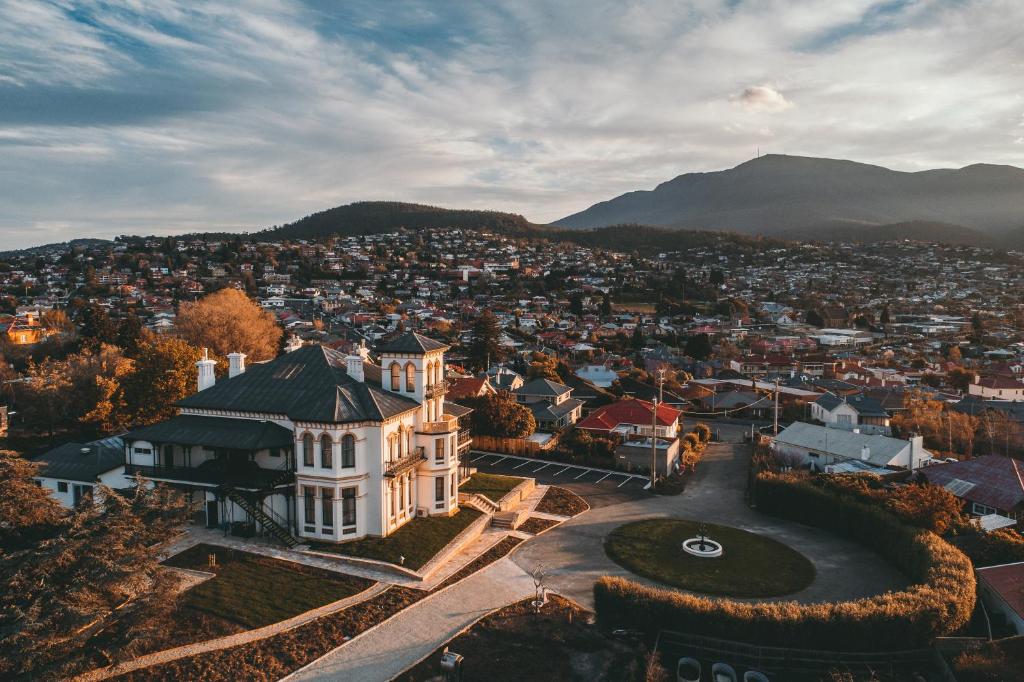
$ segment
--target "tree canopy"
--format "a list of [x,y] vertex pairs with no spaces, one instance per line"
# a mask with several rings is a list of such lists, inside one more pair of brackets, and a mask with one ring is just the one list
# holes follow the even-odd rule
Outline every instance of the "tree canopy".
[[176,321],[177,333],[191,345],[198,348],[207,348],[216,356],[223,359],[231,352],[245,353],[251,363],[273,359],[277,354],[283,331],[271,314],[263,309],[242,292],[231,288],[224,288],[193,303],[182,303]]

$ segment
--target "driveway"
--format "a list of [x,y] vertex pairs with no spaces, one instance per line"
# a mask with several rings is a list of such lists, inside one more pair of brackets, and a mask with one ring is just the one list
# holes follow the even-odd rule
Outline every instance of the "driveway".
[[614,504],[597,507],[526,543],[512,555],[513,560],[526,571],[541,563],[549,570],[548,588],[593,608],[592,586],[603,575],[620,575],[650,584],[656,583],[631,574],[606,557],[602,542],[612,530],[627,522],[649,518],[685,518],[732,526],[759,533],[783,542],[805,555],[815,566],[817,574],[813,583],[803,591],[783,598],[806,602],[829,601],[860,598],[899,588],[906,584],[905,577],[871,551],[821,530],[760,514],[746,507],[744,497],[750,446],[734,442],[711,444],[683,494],[676,496],[654,496],[647,494]]

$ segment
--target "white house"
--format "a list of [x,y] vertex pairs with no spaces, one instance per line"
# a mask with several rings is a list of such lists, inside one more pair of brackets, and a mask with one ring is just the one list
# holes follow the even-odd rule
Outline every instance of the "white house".
[[923,437],[917,436],[904,440],[875,434],[871,435],[852,430],[833,428],[800,422],[795,422],[773,438],[772,449],[781,455],[797,457],[804,463],[819,471],[826,471],[829,466],[852,461],[860,461],[875,467],[902,468],[918,469],[932,459],[932,454],[923,448]]
[[66,443],[38,457],[33,461],[42,465],[34,479],[38,485],[47,489],[64,507],[71,508],[92,497],[95,484],[102,484],[114,489],[127,488],[132,482],[124,476],[124,443],[117,436],[87,443]]
[[[242,521],[293,546],[301,538],[335,542],[369,536],[387,536],[416,516],[457,514],[458,454],[470,441],[460,437],[458,420],[445,404],[445,344],[409,331],[379,348],[380,366],[371,362],[365,347],[348,356],[319,345],[304,346],[246,370],[243,354],[231,353],[229,377],[215,382],[213,360],[199,360],[199,392],[181,401],[178,417],[125,434],[126,473],[138,472],[190,492],[194,500],[204,502],[207,526]],[[452,410],[464,415],[465,408],[451,406]]]
[[888,414],[877,400],[864,395],[840,396],[829,392],[824,394],[811,404],[811,417],[831,427],[846,429],[860,428],[862,433],[881,433],[888,436],[890,421]]
[[1017,401],[1024,400],[1024,384],[1014,378],[1002,376],[993,376],[989,377],[976,377],[974,382],[968,386],[968,393],[987,399],[993,399]]

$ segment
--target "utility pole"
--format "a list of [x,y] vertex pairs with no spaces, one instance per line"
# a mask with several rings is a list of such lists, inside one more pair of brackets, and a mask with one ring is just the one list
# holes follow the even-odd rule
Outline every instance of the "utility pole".
[[651,436],[652,444],[651,457],[650,488],[653,493],[656,481],[657,447],[656,435],[657,421],[657,411],[659,402],[656,398],[653,402],[652,417],[652,432]]
[[773,431],[774,435],[778,435],[779,404],[779,379],[775,378],[774,412],[774,424]]
[[664,403],[663,392],[663,387],[665,370],[663,368],[657,370],[658,381],[659,391],[659,402]]

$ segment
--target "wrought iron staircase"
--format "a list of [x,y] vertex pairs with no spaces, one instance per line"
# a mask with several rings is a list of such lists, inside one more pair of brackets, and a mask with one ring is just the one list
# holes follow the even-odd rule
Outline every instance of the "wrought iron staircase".
[[262,526],[267,533],[290,548],[297,546],[301,542],[291,534],[287,528],[287,521],[283,524],[266,512],[261,505],[255,503],[243,493],[229,486],[222,486],[221,489],[225,496],[244,510],[256,521]]

